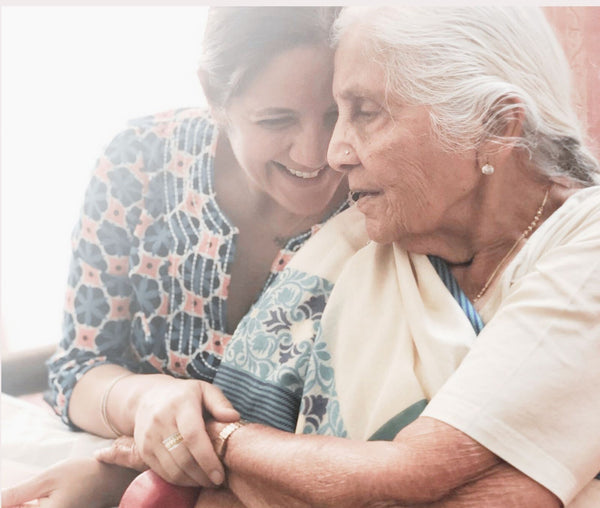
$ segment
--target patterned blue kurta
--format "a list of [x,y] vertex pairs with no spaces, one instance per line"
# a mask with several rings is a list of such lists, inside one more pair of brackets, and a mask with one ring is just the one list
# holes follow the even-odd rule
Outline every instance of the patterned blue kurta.
[[[225,330],[225,313],[231,269],[234,258],[238,231],[220,209],[215,197],[213,176],[217,129],[205,112],[190,108],[141,118],[115,137],[99,159],[88,187],[82,212],[72,240],[73,254],[68,282],[62,340],[57,352],[49,362],[50,386],[46,399],[68,424],[68,402],[75,383],[89,368],[108,363],[118,364],[138,372],[149,373],[163,372],[180,377],[212,381],[219,366],[224,349],[231,337]],[[295,251],[318,229],[319,225],[289,241],[274,260],[265,288],[285,266]]]

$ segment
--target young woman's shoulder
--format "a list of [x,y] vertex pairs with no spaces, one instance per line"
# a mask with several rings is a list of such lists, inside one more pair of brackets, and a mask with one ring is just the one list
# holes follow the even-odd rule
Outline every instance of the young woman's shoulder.
[[143,132],[156,131],[163,134],[187,124],[200,124],[213,125],[214,123],[207,108],[195,107],[182,108],[172,109],[132,119],[127,123],[130,128],[138,129]]

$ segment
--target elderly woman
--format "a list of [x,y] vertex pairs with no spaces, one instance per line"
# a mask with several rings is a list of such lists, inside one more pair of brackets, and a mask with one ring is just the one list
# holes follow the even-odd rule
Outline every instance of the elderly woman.
[[[597,431],[600,419],[594,387],[600,386],[600,196],[598,164],[587,150],[571,106],[567,64],[551,31],[539,10],[508,8],[458,8],[359,7],[345,9],[336,23],[336,53],[333,91],[340,112],[328,153],[331,167],[347,174],[355,207],[333,219],[305,245],[242,322],[228,346],[215,381],[251,424],[208,422],[208,430],[228,471],[228,490],[203,489],[195,506],[486,506],[559,506],[570,503],[581,490],[596,487],[600,453]],[[255,423],[311,434],[298,436]]]
[[[349,442],[321,436],[294,437],[249,424],[229,436],[224,457],[231,487],[243,497],[253,480],[261,480],[261,495],[274,490],[312,505],[350,506],[381,502],[411,504],[420,502],[469,503],[479,506],[553,506],[568,502],[595,477],[600,465],[600,443],[596,435],[600,419],[595,390],[600,384],[600,196],[598,164],[585,147],[579,125],[571,107],[568,66],[553,34],[539,10],[483,8],[451,9],[373,7],[345,9],[337,22],[334,94],[340,113],[329,148],[329,164],[348,175],[351,191],[372,242],[346,261],[330,296],[305,375],[299,430],[358,438],[393,438],[393,442]],[[262,340],[246,340],[246,349],[230,344],[226,362],[238,367],[246,362],[248,378],[261,372],[244,359],[253,355],[257,364],[278,315],[272,312],[258,329],[250,316],[240,326]],[[454,301],[431,296],[433,285],[423,255],[430,255],[458,296]],[[469,353],[447,383],[432,378],[459,357],[462,345],[473,345]],[[420,399],[431,400],[422,414],[396,435],[404,408],[418,413]],[[475,340],[479,320],[473,318],[472,336],[459,318],[477,312],[485,325]],[[348,225],[349,210],[314,238],[314,245],[338,224]],[[290,373],[281,368],[263,378],[281,385]],[[274,353],[282,364],[300,348],[287,346]],[[392,374],[404,367],[413,370],[400,385]],[[226,364],[215,381],[226,388],[235,382],[218,380],[229,372]],[[396,414],[377,405],[384,399],[396,404]],[[398,298],[388,289],[390,279],[401,286]],[[407,266],[417,279],[417,290],[402,270]],[[360,319],[372,311],[372,332]],[[391,322],[387,332],[378,325],[382,319]],[[300,330],[290,311],[291,331]],[[407,350],[389,342],[408,343]],[[401,402],[412,389],[416,395]],[[397,358],[403,350],[409,361]],[[381,276],[381,265],[391,268]],[[260,321],[260,307],[253,314]]]

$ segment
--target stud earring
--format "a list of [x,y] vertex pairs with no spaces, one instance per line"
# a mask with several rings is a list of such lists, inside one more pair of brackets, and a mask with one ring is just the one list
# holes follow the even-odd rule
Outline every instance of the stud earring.
[[491,175],[494,173],[495,169],[491,164],[487,163],[481,167],[481,170],[482,174],[487,175]]
[[346,149],[348,150],[345,150],[344,155],[346,155],[346,156],[350,154],[350,150]]

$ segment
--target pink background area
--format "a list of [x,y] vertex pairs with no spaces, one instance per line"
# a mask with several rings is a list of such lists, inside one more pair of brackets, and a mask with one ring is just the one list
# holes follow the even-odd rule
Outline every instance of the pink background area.
[[558,35],[574,73],[575,102],[577,111],[587,130],[589,138],[589,145],[596,156],[600,158],[600,96],[598,92],[600,81],[600,7],[593,6],[581,7],[563,7],[545,7],[544,10],[548,18],[557,31]]

